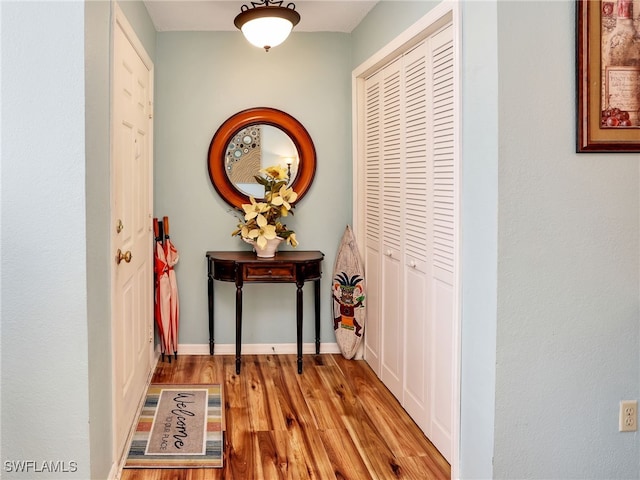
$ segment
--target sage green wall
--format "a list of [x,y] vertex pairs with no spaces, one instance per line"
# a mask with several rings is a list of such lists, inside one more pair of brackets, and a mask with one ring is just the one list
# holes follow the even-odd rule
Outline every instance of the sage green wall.
[[640,398],[639,245],[639,154],[575,154],[575,2],[567,0],[552,2],[498,2],[499,132],[498,302],[494,474],[495,478],[640,478],[640,438],[637,433],[618,433],[619,400]]
[[[640,398],[640,324],[638,312],[639,215],[638,154],[575,154],[575,1],[552,2],[487,0],[462,2],[462,213],[462,375],[460,473],[461,478],[640,478],[639,435],[617,432],[618,400]],[[381,12],[394,9],[395,2],[381,2],[354,32],[354,66],[380,49]],[[390,29],[389,38],[400,32]]]
[[[291,114],[305,126],[314,141],[317,154],[317,169],[314,183],[287,224],[294,229],[300,244],[297,250],[320,250],[325,253],[322,288],[322,342],[335,342],[330,315],[330,279],[338,243],[346,226],[351,220],[352,175],[351,170],[351,121],[350,38],[347,34],[293,33],[288,41],[267,53],[250,45],[236,32],[176,32],[158,33],[156,71],[154,200],[156,216],[169,216],[172,238],[181,255],[176,268],[181,307],[180,344],[208,344],[207,302],[205,251],[251,249],[231,234],[238,221],[215,191],[208,177],[207,154],[212,135],[228,117],[250,107],[273,107]],[[295,285],[245,285],[243,342],[250,344],[295,343]],[[235,288],[233,284],[216,282],[216,343],[233,344],[235,340]],[[310,284],[305,287],[305,317],[304,342],[313,342],[313,291]]]
[[[463,2],[463,330],[461,477],[470,478],[639,478],[638,435],[617,433],[617,402],[623,398],[640,398],[640,342],[638,312],[639,215],[638,156],[631,154],[575,155],[574,2]],[[84,8],[77,2],[1,2],[0,9],[2,56],[2,461],[28,458],[79,461],[78,478],[94,477],[102,479],[107,461],[92,450],[106,443],[107,419],[96,412],[96,396],[102,392],[92,379],[105,373],[107,363],[97,358],[109,349],[98,349],[102,301],[94,289],[106,285],[104,257],[84,260],[96,249],[87,244],[101,236],[105,193],[104,153],[82,159],[85,149],[105,147],[104,118],[95,121],[85,117],[105,114],[104,103],[93,97],[109,91],[99,78],[105,62],[86,58],[86,54],[106,55],[103,5]],[[351,211],[350,104],[350,69],[382,46],[376,34],[363,28],[352,35],[293,33],[293,39],[267,54],[247,46],[234,34],[158,34],[156,66],[157,95],[156,122],[156,214],[171,216],[173,235],[183,256],[178,268],[183,304],[184,343],[206,342],[205,249],[238,247],[238,240],[227,237],[235,222],[208,182],[205,160],[209,140],[222,120],[244,107],[263,105],[284,109],[306,124],[319,152],[318,178],[295,218],[303,248],[321,248],[328,254],[324,272],[330,271],[337,242]],[[291,320],[271,317],[250,329],[250,343],[290,342],[295,308],[287,287],[260,286],[253,292],[252,317],[264,318],[261,306],[284,312]],[[221,301],[219,316],[231,323],[233,305]],[[82,35],[85,47],[87,100],[84,107]],[[232,328],[220,328],[220,342],[232,343]],[[328,319],[328,285],[324,284],[323,316]],[[47,70],[46,81],[32,73],[34,65]],[[350,55],[351,42],[370,46]],[[325,319],[323,341],[332,336]],[[489,439],[491,448],[471,444]],[[33,386],[39,386],[39,397],[31,395]],[[16,422],[19,413],[31,423]]]
[[[90,477],[86,267],[84,100],[84,4],[80,2],[3,2],[0,6],[2,112],[1,251],[0,260],[2,309],[1,467],[3,479],[55,478],[86,479]],[[67,473],[53,472],[44,465],[54,465]],[[17,462],[33,461],[20,467]]]
[[[462,87],[462,133],[463,164],[461,181],[462,197],[462,329],[461,441],[459,474],[461,478],[492,478],[493,472],[495,383],[497,275],[497,193],[498,127],[496,1],[466,1],[460,4],[463,45],[461,49]],[[430,11],[439,2],[400,2],[384,1],[379,3],[353,32],[354,68]],[[395,23],[387,23],[388,18],[396,19]]]
[[151,19],[142,0],[124,0],[117,3],[121,9],[130,24],[136,33],[136,35],[144,47],[146,52],[153,61],[156,56],[156,33],[155,28]]
[[376,5],[353,31],[351,36],[352,60],[352,67],[355,68],[416,22],[435,6],[439,4],[439,1],[428,1],[424,0],[408,1],[382,0]]
[[491,478],[493,474],[495,407],[495,378],[497,303],[498,294],[497,281],[498,247],[497,239],[498,219],[498,161],[499,157],[498,78],[497,0],[462,2],[462,169],[461,173],[462,217],[462,293],[461,297],[462,319],[461,425],[460,442],[460,472],[462,478]]
[[[91,477],[97,479],[106,478],[112,466],[112,395],[110,382],[104,379],[111,379],[111,326],[110,269],[112,258],[110,247],[110,111],[111,88],[110,77],[111,23],[115,2],[94,0],[85,3],[84,32],[85,83],[86,187],[87,281],[89,382]],[[142,1],[126,1],[119,4],[124,14],[152,59],[155,55],[155,30]]]
[[86,190],[91,194],[86,196],[87,221],[87,266],[89,381],[90,435],[91,471],[92,478],[107,478],[112,462],[112,451],[111,382],[104,380],[111,378],[111,297],[104,292],[110,292],[110,162],[109,156],[110,144],[110,47],[111,5],[109,1],[85,2],[85,94],[86,108],[85,120]]

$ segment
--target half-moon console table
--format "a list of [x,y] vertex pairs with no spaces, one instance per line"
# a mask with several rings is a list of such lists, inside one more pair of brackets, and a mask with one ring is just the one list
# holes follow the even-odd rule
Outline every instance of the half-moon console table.
[[297,358],[298,373],[302,373],[302,335],[303,313],[303,286],[305,282],[313,280],[315,285],[315,337],[316,355],[320,350],[320,282],[322,273],[321,264],[325,254],[319,251],[290,251],[278,252],[274,258],[259,258],[251,251],[208,251],[206,255],[208,266],[208,298],[210,355],[214,353],[214,280],[234,282],[236,286],[236,373],[240,374],[241,362],[242,300],[244,283],[295,283],[297,287],[296,302]]

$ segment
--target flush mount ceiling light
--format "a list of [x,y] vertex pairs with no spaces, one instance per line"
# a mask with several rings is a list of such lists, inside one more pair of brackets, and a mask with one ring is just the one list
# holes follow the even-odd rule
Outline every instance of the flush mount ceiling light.
[[270,48],[278,45],[285,41],[293,27],[300,21],[300,15],[296,12],[294,3],[289,3],[285,6],[282,6],[283,0],[272,1],[270,0],[264,0],[257,2],[251,2],[251,8],[245,4],[241,8],[241,13],[237,15],[234,21],[235,26],[240,29],[248,41],[259,48],[263,48],[268,52]]

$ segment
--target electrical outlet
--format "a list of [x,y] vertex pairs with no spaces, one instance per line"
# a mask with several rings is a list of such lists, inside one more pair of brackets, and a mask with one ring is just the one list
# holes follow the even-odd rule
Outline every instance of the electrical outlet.
[[619,423],[619,431],[624,432],[637,431],[637,426],[638,418],[637,414],[638,408],[638,404],[637,400],[627,400],[620,402]]

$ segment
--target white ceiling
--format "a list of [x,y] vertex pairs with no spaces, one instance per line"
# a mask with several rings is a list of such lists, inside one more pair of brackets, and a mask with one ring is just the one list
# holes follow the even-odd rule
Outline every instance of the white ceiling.
[[[251,1],[227,0],[145,0],[144,3],[157,31],[236,31],[233,21],[236,15],[240,13],[243,4],[251,5]],[[295,7],[301,17],[300,23],[295,27],[293,31],[316,32],[351,32],[378,1],[360,0],[294,0]],[[287,5],[291,0],[284,0],[283,6]]]

